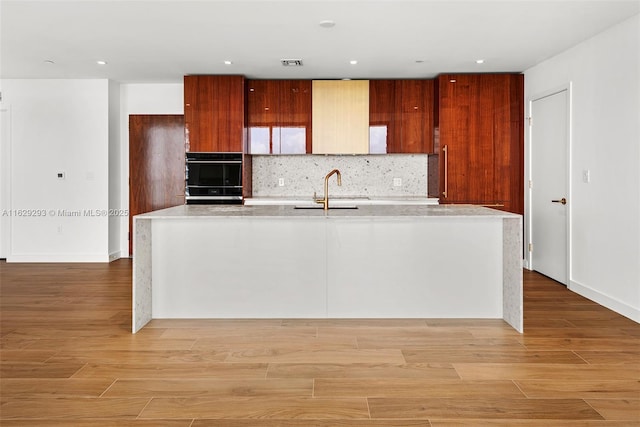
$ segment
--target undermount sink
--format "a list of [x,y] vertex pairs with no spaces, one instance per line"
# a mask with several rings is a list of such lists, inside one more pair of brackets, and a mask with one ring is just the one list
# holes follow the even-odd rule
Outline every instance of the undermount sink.
[[[294,209],[319,209],[321,210],[325,208],[321,205],[309,205],[307,206],[294,206]],[[350,206],[338,205],[336,206],[330,206],[329,205],[328,210],[341,209],[358,209],[358,207],[356,206]]]

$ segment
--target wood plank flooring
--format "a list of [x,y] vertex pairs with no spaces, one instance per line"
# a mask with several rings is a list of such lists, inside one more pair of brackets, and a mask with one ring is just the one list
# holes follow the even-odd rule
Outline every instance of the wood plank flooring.
[[575,294],[537,273],[525,271],[525,334],[519,334],[501,320],[453,319],[327,319],[155,320],[137,334],[131,334],[131,260],[125,259],[108,264],[9,264],[0,260],[0,425],[7,427],[27,426],[242,427],[347,426],[366,427],[399,426],[566,426],[640,426],[640,325]]

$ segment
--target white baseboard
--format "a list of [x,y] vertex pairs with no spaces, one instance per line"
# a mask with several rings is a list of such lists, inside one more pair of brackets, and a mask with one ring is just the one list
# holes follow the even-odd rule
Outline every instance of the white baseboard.
[[16,254],[12,254],[7,257],[7,263],[106,263],[110,262],[110,256],[106,254]]
[[574,292],[597,303],[622,315],[636,322],[640,323],[640,309],[631,306],[614,298],[608,296],[585,285],[579,283],[573,280],[570,281],[569,289]]
[[109,254],[109,262],[110,262],[114,261],[123,257],[122,254],[122,252],[118,250],[119,251],[115,251]]

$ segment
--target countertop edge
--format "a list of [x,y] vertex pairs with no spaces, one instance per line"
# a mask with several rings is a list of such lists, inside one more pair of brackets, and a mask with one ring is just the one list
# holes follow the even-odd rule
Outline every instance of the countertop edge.
[[296,209],[290,205],[255,205],[251,206],[233,205],[181,205],[134,216],[134,219],[202,219],[232,218],[263,219],[269,218],[278,219],[372,219],[395,218],[399,219],[416,218],[495,218],[521,218],[521,215],[511,213],[473,205],[363,205],[355,209],[338,209],[326,211],[319,209]]

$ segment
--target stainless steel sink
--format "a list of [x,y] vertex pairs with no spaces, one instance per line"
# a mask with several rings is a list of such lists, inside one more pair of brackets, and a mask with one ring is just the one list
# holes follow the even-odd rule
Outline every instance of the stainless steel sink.
[[[321,205],[309,205],[307,206],[294,206],[294,209],[312,209],[316,210],[320,209],[321,210],[325,208]],[[348,206],[344,205],[344,206],[339,205],[337,206],[332,206],[330,205],[328,209],[331,210],[354,209],[358,209],[358,207],[356,206]]]

